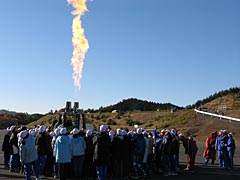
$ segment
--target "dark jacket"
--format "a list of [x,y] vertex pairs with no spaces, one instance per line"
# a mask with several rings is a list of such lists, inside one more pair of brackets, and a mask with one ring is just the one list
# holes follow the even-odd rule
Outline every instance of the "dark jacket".
[[123,158],[123,137],[121,136],[116,136],[113,138],[112,145],[112,156],[113,160],[122,160]]
[[109,135],[107,135],[104,131],[97,136],[95,136],[93,142],[95,146],[94,153],[94,160],[96,164],[96,166],[105,166],[110,164],[110,159],[111,145],[111,141]]
[[51,153],[51,145],[49,140],[45,132],[41,133],[36,137],[36,138],[35,142],[37,150],[38,156],[46,155]]
[[4,140],[2,146],[2,151],[6,152],[4,153],[9,153],[10,155],[10,149],[9,145],[10,135],[8,132],[6,135],[5,133]]
[[[10,154],[19,154],[18,140],[17,133],[18,132],[12,132],[9,142],[10,150]],[[13,151],[17,151],[17,153],[15,152]],[[13,149],[17,148],[16,149],[16,150]]]

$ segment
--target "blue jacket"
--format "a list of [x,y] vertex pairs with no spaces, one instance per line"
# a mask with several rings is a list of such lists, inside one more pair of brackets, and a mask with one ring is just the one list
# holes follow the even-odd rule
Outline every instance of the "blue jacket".
[[145,149],[145,145],[146,143],[144,138],[143,135],[137,135],[137,136],[134,140],[134,153],[140,156],[144,156]]
[[236,144],[235,146],[235,141],[233,137],[229,137],[228,139],[227,146],[227,151],[235,152]]
[[66,135],[63,135],[59,136],[56,140],[54,150],[56,154],[56,162],[59,163],[66,163],[71,162],[71,153],[70,146],[71,142],[69,137]]
[[32,162],[36,160],[37,160],[38,156],[37,151],[35,145],[35,138],[31,135],[29,133],[29,137],[28,138],[21,141],[20,146],[20,161],[25,164],[28,163]]
[[215,149],[219,151],[221,151],[225,150],[225,144],[227,144],[227,136],[223,135],[219,136],[217,136],[216,141]]
[[80,156],[85,155],[86,144],[84,139],[82,139],[84,138],[80,136],[76,138],[72,138],[71,141],[71,155],[74,156]]

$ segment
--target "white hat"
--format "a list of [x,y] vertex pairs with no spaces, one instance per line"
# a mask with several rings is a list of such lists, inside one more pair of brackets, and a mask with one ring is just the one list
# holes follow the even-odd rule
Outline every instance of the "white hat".
[[123,136],[127,135],[127,131],[126,130],[122,130],[122,134]]
[[106,132],[107,128],[107,126],[105,125],[101,125],[100,128],[100,132]]
[[117,135],[121,136],[122,134],[122,130],[121,129],[117,129]]
[[57,137],[60,133],[61,128],[56,128],[54,131],[55,135],[57,135]]
[[112,130],[109,131],[109,136],[114,136],[115,134],[116,133]]
[[28,132],[27,130],[23,130],[25,131],[21,131],[18,135],[21,139],[23,139],[27,136]]
[[112,130],[109,131],[109,136],[111,140],[114,138],[115,132]]
[[46,126],[45,125],[41,125],[39,128],[39,132],[42,133],[46,130]]
[[132,138],[134,136],[134,132],[133,131],[129,131],[128,133]]
[[180,132],[179,137],[185,137],[185,136],[182,132],[181,134]]
[[61,124],[56,128],[63,128],[62,124]]
[[67,129],[65,128],[61,128],[60,130],[60,134],[62,134],[62,135],[67,133]]
[[14,125],[10,127],[10,131],[12,132],[16,127],[15,125]]
[[143,135],[147,135],[148,134],[146,130],[142,132]]
[[177,132],[176,129],[171,129],[171,134],[172,132],[175,136]]
[[142,130],[143,129],[139,128],[136,130],[137,134],[142,134]]
[[75,128],[70,132],[74,135],[75,135],[79,133],[80,132],[79,129]]
[[33,135],[34,136],[35,136],[35,132],[36,134],[35,129],[30,129],[29,132],[29,134]]
[[49,133],[50,137],[56,136],[55,135],[54,131],[52,131]]
[[87,130],[86,133],[87,136],[91,136],[92,134],[92,130]]
[[232,137],[233,137],[233,133],[231,132],[229,132],[228,135]]
[[167,131],[164,129],[163,129],[159,132],[164,133]]

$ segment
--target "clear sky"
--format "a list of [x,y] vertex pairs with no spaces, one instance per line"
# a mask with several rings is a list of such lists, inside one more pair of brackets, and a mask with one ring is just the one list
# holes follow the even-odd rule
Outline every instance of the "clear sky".
[[81,108],[97,108],[117,103],[123,99],[134,98],[162,103],[171,103],[181,106],[190,105],[216,92],[240,85],[240,0],[98,0],[88,1],[87,5],[89,10],[82,18],[85,34],[90,47],[86,55],[83,71],[83,77],[80,91],[75,87],[72,77],[73,70],[71,65],[72,49],[72,7],[64,0],[20,0],[10,1],[1,1],[0,8],[0,80],[1,84],[0,93],[0,109],[6,109],[19,112],[37,113],[44,113],[64,107],[66,101],[79,101]]

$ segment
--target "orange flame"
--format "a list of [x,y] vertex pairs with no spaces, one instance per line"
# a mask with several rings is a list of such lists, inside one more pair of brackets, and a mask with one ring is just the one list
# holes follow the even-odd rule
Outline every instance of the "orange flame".
[[86,4],[86,1],[88,0],[67,0],[68,3],[72,5],[75,9],[72,13],[75,17],[74,17],[72,25],[72,31],[73,37],[72,35],[73,51],[72,56],[71,63],[73,67],[73,78],[75,86],[77,86],[79,90],[80,88],[80,82],[82,78],[82,73],[85,55],[89,47],[88,41],[85,36],[84,34],[84,30],[82,26],[81,17],[87,11],[88,11]]

